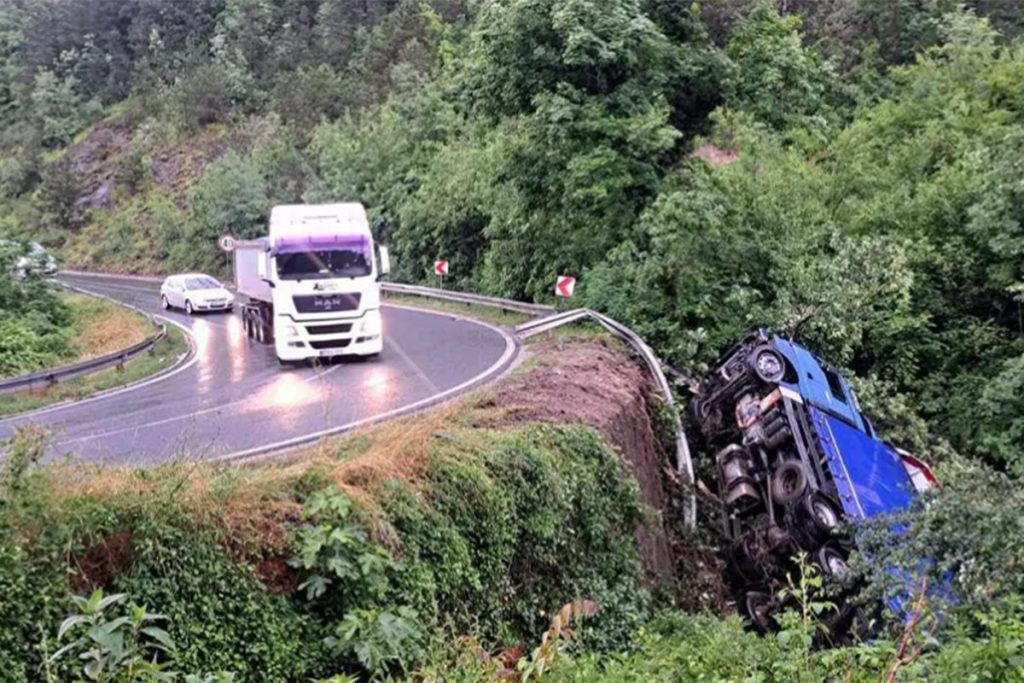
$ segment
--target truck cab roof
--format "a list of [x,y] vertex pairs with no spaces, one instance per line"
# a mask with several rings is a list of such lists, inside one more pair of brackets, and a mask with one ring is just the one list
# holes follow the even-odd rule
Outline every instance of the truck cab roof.
[[300,234],[333,234],[359,236],[370,236],[369,223],[365,209],[361,203],[336,203],[315,205],[278,205],[271,209],[269,234],[272,244],[280,236]]

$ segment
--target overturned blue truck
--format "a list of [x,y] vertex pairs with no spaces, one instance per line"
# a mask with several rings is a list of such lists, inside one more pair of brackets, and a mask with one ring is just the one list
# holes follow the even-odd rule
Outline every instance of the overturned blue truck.
[[[725,559],[728,582],[736,593],[737,606],[755,629],[764,632],[774,628],[773,614],[782,606],[778,595],[797,555],[804,552],[824,575],[840,577],[848,570],[847,562],[854,540],[837,532],[843,524],[907,508],[917,494],[935,484],[934,475],[921,460],[880,440],[870,420],[861,412],[856,396],[841,374],[802,345],[759,330],[728,351],[696,385],[689,416],[701,435],[721,505],[723,531],[728,541]],[[860,630],[869,617],[864,605],[843,601],[829,626],[838,633]]]

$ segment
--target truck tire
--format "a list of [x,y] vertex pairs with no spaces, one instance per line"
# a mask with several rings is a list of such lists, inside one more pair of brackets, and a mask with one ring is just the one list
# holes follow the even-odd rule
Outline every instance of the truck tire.
[[789,505],[799,500],[804,494],[807,488],[808,482],[807,474],[802,462],[796,459],[786,459],[774,471],[771,478],[772,498],[778,505]]
[[830,498],[819,492],[813,492],[806,495],[800,502],[798,511],[804,534],[808,537],[808,545],[820,544],[830,538],[842,521],[842,515],[839,508]]
[[820,567],[822,573],[827,576],[839,579],[849,574],[850,568],[845,556],[839,548],[833,544],[829,543],[822,546],[816,554],[815,559],[816,564]]
[[743,595],[740,606],[742,612],[754,629],[762,635],[777,630],[778,626],[772,616],[772,598],[768,593],[757,591],[746,591]]
[[753,351],[750,356],[750,365],[756,376],[762,381],[769,384],[776,384],[784,378],[786,368],[785,361],[779,352],[768,346],[760,346]]

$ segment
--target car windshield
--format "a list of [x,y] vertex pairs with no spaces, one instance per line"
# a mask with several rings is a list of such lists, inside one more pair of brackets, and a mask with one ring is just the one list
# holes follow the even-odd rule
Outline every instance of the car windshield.
[[371,253],[367,245],[327,250],[303,251],[288,253],[279,253],[276,258],[278,274],[283,279],[321,279],[335,277],[361,277],[370,275],[372,271]]
[[211,289],[217,289],[221,287],[220,283],[208,276],[198,276],[185,278],[185,288],[191,291]]

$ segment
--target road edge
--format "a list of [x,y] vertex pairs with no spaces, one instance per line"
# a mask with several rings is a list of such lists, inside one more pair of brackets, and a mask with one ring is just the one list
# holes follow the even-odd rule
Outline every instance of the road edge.
[[501,379],[514,366],[522,350],[521,344],[516,337],[500,327],[471,317],[417,307],[381,303],[385,306],[444,317],[481,326],[498,334],[504,339],[506,346],[498,360],[478,375],[440,393],[380,414],[347,423],[306,435],[209,459],[208,463],[229,465],[253,464],[289,453],[316,443],[322,439],[342,435],[363,427],[428,411]]

